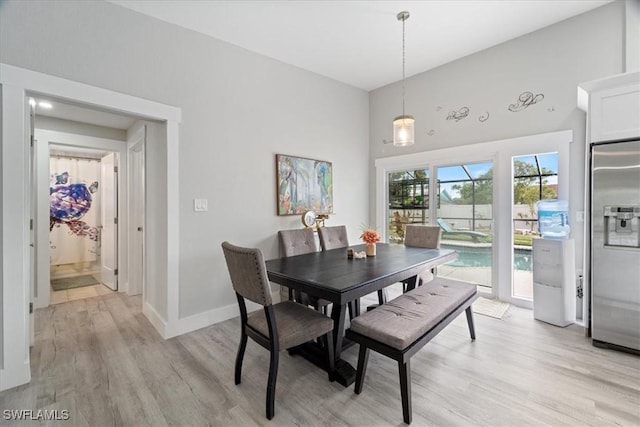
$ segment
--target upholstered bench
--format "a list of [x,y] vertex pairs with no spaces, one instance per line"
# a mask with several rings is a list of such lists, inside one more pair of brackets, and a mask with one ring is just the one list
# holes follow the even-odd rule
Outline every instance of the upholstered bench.
[[410,358],[460,314],[465,310],[471,339],[475,340],[475,335],[471,305],[478,297],[476,285],[455,280],[437,277],[431,281],[355,318],[346,332],[346,337],[360,344],[355,386],[355,393],[359,395],[362,390],[370,348],[371,349],[398,361],[404,422],[410,425],[412,417],[411,401]]

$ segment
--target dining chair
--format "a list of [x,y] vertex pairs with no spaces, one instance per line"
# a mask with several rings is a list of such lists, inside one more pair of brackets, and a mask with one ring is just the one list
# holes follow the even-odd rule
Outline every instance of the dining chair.
[[318,232],[320,243],[322,250],[329,250],[348,247],[349,245],[347,233],[346,226],[342,225],[343,226],[321,227],[318,228]]
[[[287,257],[306,254],[319,251],[314,234],[313,229],[309,228],[303,228],[303,229],[283,230],[278,231],[280,257]],[[321,310],[326,316],[328,305],[332,303],[327,300],[310,296],[303,293],[297,292],[296,298],[301,304],[313,306],[317,310]],[[291,289],[281,285],[280,290],[281,300],[293,300],[294,295]]]
[[[440,245],[442,230],[440,226],[425,225],[419,224],[406,224],[404,243],[406,247],[416,247],[432,249],[436,249],[440,247]],[[419,286],[430,281],[434,278],[435,271],[431,270],[420,273],[416,279],[416,286]],[[403,287],[406,288],[406,282],[403,282]]]
[[[274,415],[274,408],[276,384],[280,351],[291,348],[320,337],[327,352],[329,380],[333,381],[333,373],[335,369],[333,345],[333,320],[304,305],[287,300],[273,305],[264,258],[260,249],[239,247],[225,241],[222,247],[233,288],[236,294],[240,310],[241,326],[241,336],[235,366],[235,384],[240,385],[243,359],[248,337],[270,351],[270,362],[266,394],[266,417],[271,420]],[[263,306],[263,310],[258,310],[248,314],[245,299]]]

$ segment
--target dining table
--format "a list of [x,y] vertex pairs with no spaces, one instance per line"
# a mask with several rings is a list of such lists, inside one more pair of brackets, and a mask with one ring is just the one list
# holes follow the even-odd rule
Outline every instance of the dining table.
[[[397,282],[407,282],[409,289],[415,286],[417,275],[445,263],[456,259],[457,253],[450,249],[431,249],[384,243],[377,243],[376,256],[361,258],[348,258],[348,248],[357,253],[365,250],[365,245],[360,245],[293,256],[267,260],[266,265],[269,280],[313,297],[325,299],[332,302],[331,317],[334,322],[333,336],[335,356],[335,380],[346,387],[355,382],[355,370],[352,365],[340,358],[345,342],[344,335],[347,307],[349,303],[356,302],[362,297],[382,289]],[[311,343],[289,351],[303,355],[314,363],[324,368],[328,367],[317,344]]]

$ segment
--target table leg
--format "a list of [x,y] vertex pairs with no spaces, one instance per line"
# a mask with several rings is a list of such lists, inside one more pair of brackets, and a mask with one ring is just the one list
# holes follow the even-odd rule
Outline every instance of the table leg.
[[332,319],[334,322],[334,335],[335,367],[335,380],[339,383],[346,387],[355,382],[356,370],[347,362],[340,358],[343,346],[345,319],[346,305],[340,305],[334,304],[331,315]]
[[333,335],[335,356],[336,360],[340,358],[341,353],[342,349],[342,343],[344,336],[344,329],[346,305],[340,305],[334,304],[331,314],[332,319],[334,323]]
[[404,284],[405,282],[407,286],[406,291],[414,290],[417,284],[417,275],[416,275],[404,281]]

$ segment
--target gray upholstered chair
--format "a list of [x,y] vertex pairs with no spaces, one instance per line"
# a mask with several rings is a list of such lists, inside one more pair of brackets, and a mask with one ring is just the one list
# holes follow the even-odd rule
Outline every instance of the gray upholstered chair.
[[[278,232],[279,248],[281,257],[287,257],[306,254],[319,251],[312,228],[305,228],[304,229],[282,230]],[[312,305],[317,310],[321,310],[325,315],[327,312],[327,306],[331,303],[328,300],[311,297],[305,294],[298,293],[295,299],[306,305]],[[293,300],[293,293],[291,289],[281,285],[280,290],[281,300]]]
[[[242,364],[248,337],[250,337],[263,347],[270,351],[270,364],[266,396],[266,415],[269,420],[273,418],[277,374],[280,351],[311,341],[322,336],[323,346],[327,349],[329,380],[333,380],[334,362],[333,339],[333,321],[315,310],[292,301],[284,301],[273,305],[266,268],[262,252],[258,249],[239,247],[224,241],[222,246],[233,287],[236,293],[240,311],[241,323],[241,336],[235,366],[235,385],[241,384]],[[263,306],[263,310],[247,313],[245,298]]]
[[347,233],[346,226],[342,226],[324,227],[319,227],[318,231],[320,243],[322,250],[328,250],[348,247],[349,245]]
[[[418,247],[432,249],[436,249],[440,247],[440,243],[442,230],[440,226],[436,226],[416,224],[408,224],[405,229],[404,245],[410,247]],[[434,273],[431,271],[426,271],[418,274],[416,286],[429,282],[434,278]]]

